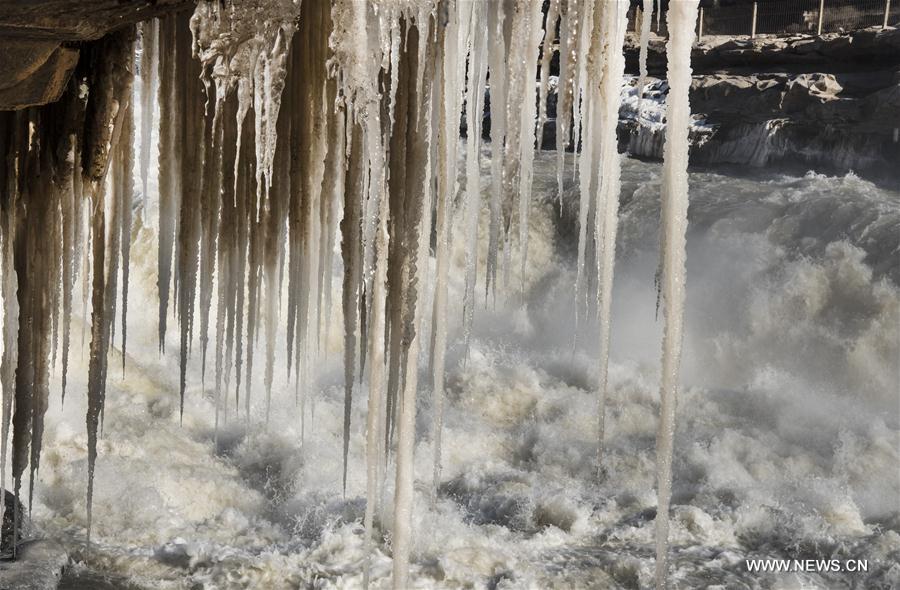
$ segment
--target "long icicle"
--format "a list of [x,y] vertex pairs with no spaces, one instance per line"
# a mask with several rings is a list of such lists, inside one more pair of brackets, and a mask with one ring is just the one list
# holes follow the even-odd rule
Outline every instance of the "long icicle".
[[565,154],[571,139],[572,108],[574,87],[575,63],[576,33],[578,24],[579,4],[578,0],[560,0],[560,33],[559,64],[560,72],[557,89],[556,128],[556,144],[558,199],[562,205],[563,182],[565,162]]
[[200,247],[201,217],[202,187],[203,176],[201,172],[205,157],[204,130],[206,126],[199,64],[191,59],[192,51],[190,32],[185,21],[181,19],[176,25],[174,59],[179,62],[176,67],[176,100],[179,104],[179,143],[186,148],[181,153],[179,174],[182,181],[182,190],[176,243],[177,315],[179,322],[180,346],[179,354],[180,368],[180,415],[183,420],[187,366],[193,334],[194,320],[194,305],[197,288]]
[[134,193],[133,178],[134,111],[133,107],[129,105],[121,123],[122,128],[117,156],[117,169],[116,180],[118,187],[120,203],[120,221],[119,230],[122,276],[121,297],[122,301],[121,322],[122,330],[121,341],[122,373],[124,378],[127,352],[127,324],[130,265],[131,238],[133,215],[133,197]]
[[[391,359],[392,363],[405,362],[405,376],[398,400],[397,423],[398,432],[394,508],[393,553],[393,586],[395,590],[403,590],[409,587],[409,562],[412,539],[412,521],[414,486],[414,450],[419,341],[418,328],[423,307],[420,288],[430,236],[432,205],[431,152],[431,130],[427,122],[431,120],[431,98],[435,53],[430,37],[431,19],[420,15],[415,27],[411,26],[407,32],[407,59],[401,58],[401,66],[409,68],[409,78],[425,79],[428,83],[407,89],[406,98],[408,102],[405,114],[401,112],[398,100],[398,120],[405,115],[408,119],[405,128],[406,135],[405,166],[406,177],[404,182],[406,237],[409,259],[406,278],[410,287],[404,296],[403,345],[402,359]],[[438,33],[441,37],[447,31],[445,26]]]
[[618,151],[617,128],[625,64],[624,55],[621,49],[624,43],[627,24],[628,1],[623,0],[602,3],[599,8],[600,12],[596,21],[594,39],[605,39],[606,46],[599,57],[602,69],[598,93],[591,98],[598,102],[596,115],[599,123],[600,135],[589,137],[589,141],[596,142],[600,160],[600,164],[595,213],[595,239],[599,269],[598,305],[600,357],[598,415],[598,461],[602,456],[605,421],[609,358],[612,291],[614,272],[620,188],[621,161]]
[[[536,149],[540,149],[543,142],[544,129],[547,119],[547,103],[551,63],[555,51],[553,43],[558,41],[557,32],[557,23],[559,19],[560,2],[566,0],[550,0],[549,8],[545,18],[545,22],[543,30],[543,38],[540,51],[540,77],[538,107],[538,117],[535,125],[536,129]],[[556,91],[559,92],[559,86]]]
[[158,157],[159,177],[158,268],[157,279],[159,302],[158,333],[160,353],[165,352],[165,340],[167,328],[169,292],[171,279],[177,212],[179,208],[179,199],[180,187],[178,170],[181,143],[176,138],[176,126],[170,123],[179,120],[179,105],[176,100],[176,94],[178,83],[176,79],[176,16],[169,16],[161,21],[159,35],[159,74],[158,95],[160,114],[159,153]]
[[518,158],[519,165],[518,180],[519,210],[519,232],[521,288],[524,299],[528,254],[529,223],[533,178],[533,167],[535,152],[538,149],[535,144],[536,130],[535,121],[540,119],[534,95],[534,85],[536,77],[543,31],[541,27],[541,3],[531,2],[526,5],[526,11],[521,18],[525,25],[521,34],[523,43],[521,59],[524,73],[521,90],[518,94],[523,97],[524,103],[520,111]]
[[0,491],[0,509],[5,510],[5,500],[7,472],[6,468],[13,403],[15,392],[15,369],[17,354],[18,319],[17,282],[14,263],[14,251],[18,189],[18,180],[12,169],[12,163],[16,161],[18,119],[21,115],[11,112],[0,114],[0,174],[0,193],[5,196],[0,202],[0,244],[2,248],[2,271],[3,327],[2,331],[3,351],[0,363],[0,387],[2,387],[2,428],[0,428]]
[[[488,59],[490,74],[490,86],[491,122],[490,134],[491,142],[491,171],[490,216],[486,270],[485,297],[493,293],[496,301],[496,287],[497,271],[501,234],[501,210],[505,165],[504,160],[507,125],[507,97],[506,78],[508,70],[506,58],[509,37],[507,19],[504,2],[493,2],[488,4]],[[499,109],[495,105],[505,105]]]
[[[94,474],[97,455],[97,433],[105,401],[105,388],[110,337],[114,318],[110,316],[116,296],[114,274],[117,268],[119,227],[110,226],[108,244],[106,239],[107,233],[105,177],[109,162],[109,146],[117,147],[121,126],[121,118],[127,110],[127,104],[120,105],[119,100],[127,100],[131,90],[134,35],[134,28],[127,28],[105,38],[91,58],[92,92],[89,102],[85,126],[84,177],[92,197],[92,304],[90,356],[88,374],[88,407],[86,416],[88,441],[87,541],[90,542]],[[110,210],[115,215],[116,203],[111,198]]]
[[342,291],[342,304],[344,324],[344,386],[345,390],[343,424],[343,452],[342,491],[346,494],[353,392],[357,362],[357,348],[359,341],[358,327],[360,322],[361,291],[362,285],[361,267],[362,261],[361,230],[361,204],[364,193],[363,181],[362,156],[360,152],[361,134],[359,126],[352,122],[352,115],[348,113],[348,126],[353,127],[348,132],[348,148],[349,158],[347,164],[344,207],[344,216],[341,222],[342,248],[342,257],[344,268]]
[[642,105],[644,93],[644,87],[648,73],[647,64],[649,40],[651,29],[653,10],[653,0],[643,0],[643,13],[642,20],[640,24],[639,57],[639,76],[637,84],[638,100],[637,116],[640,121],[642,110]]
[[[485,55],[487,48],[487,4],[482,2],[475,2],[472,11],[470,65],[469,77],[466,96],[466,123],[467,127],[466,150],[465,227],[466,244],[477,245],[479,215],[481,211],[481,137],[483,125],[483,115],[487,76],[487,65],[484,59],[472,57]],[[466,248],[466,277],[463,310],[463,330],[465,351],[467,356],[475,315],[475,290],[477,275],[478,254],[476,247]],[[440,472],[440,446],[436,441],[435,456],[436,470]]]
[[656,522],[656,564],[655,573],[656,587],[661,590],[666,586],[669,519],[672,479],[672,463],[676,408],[683,336],[683,322],[685,291],[685,248],[689,191],[687,168],[688,164],[690,109],[689,94],[691,79],[690,55],[695,38],[695,26],[698,14],[698,0],[683,0],[670,3],[667,15],[667,25],[670,36],[667,44],[669,93],[667,98],[666,117],[667,121],[661,194],[662,210],[661,251],[665,328],[664,326],[660,398],[660,419],[657,436],[657,469],[658,503]]
[[153,144],[152,139],[155,106],[154,98],[157,94],[157,89],[159,77],[159,20],[153,19],[141,23],[141,46],[142,50],[140,63],[141,83],[140,175],[141,179],[141,203],[146,206],[149,183],[149,169]]
[[[65,205],[62,222],[65,242],[64,246],[63,275],[63,340],[61,382],[61,404],[64,404],[68,378],[68,365],[71,336],[71,319],[75,284],[77,280],[81,254],[81,242],[83,238],[82,223],[83,185],[81,175],[81,149],[80,132],[83,127],[88,94],[80,91],[81,81],[77,75],[70,82],[69,92],[73,98],[69,101],[69,108],[75,110],[66,116],[69,125],[66,131],[68,136],[67,145],[66,175],[61,181],[66,185],[63,196]],[[69,158],[71,154],[71,165]]]
[[460,3],[454,2],[448,5],[447,25],[438,30],[444,42],[439,42],[439,54],[436,71],[437,85],[433,95],[437,103],[437,166],[436,227],[436,273],[432,313],[431,356],[431,375],[433,395],[433,468],[432,499],[436,498],[440,477],[440,458],[444,387],[444,375],[447,338],[447,307],[450,242],[452,204],[457,190],[456,173],[458,130],[450,121],[457,121],[461,107],[460,73],[457,65],[465,59],[460,53],[466,52],[467,38],[460,43],[460,36],[465,37],[468,27],[462,28]]
[[[27,197],[21,194],[23,182],[17,179],[19,197],[16,201],[13,253],[14,268],[17,278],[17,306],[19,311],[17,340],[16,345],[17,363],[14,380],[14,413],[12,417],[12,475],[14,480],[13,493],[15,498],[20,498],[21,480],[29,460],[28,449],[31,443],[32,395],[34,376],[34,360],[31,323],[33,315],[32,306],[35,299],[30,292],[33,288],[30,279],[28,245],[29,235],[27,224],[27,209],[22,201]],[[27,174],[34,171],[29,164],[28,155],[31,147],[28,139],[29,111],[24,111],[17,116],[14,135],[17,164]],[[13,539],[17,537],[20,526],[19,511],[14,511]]]

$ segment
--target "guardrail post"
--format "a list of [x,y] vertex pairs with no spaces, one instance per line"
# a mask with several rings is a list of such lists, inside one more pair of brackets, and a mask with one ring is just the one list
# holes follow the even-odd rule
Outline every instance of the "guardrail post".
[[758,3],[753,1],[752,11],[751,38],[756,36],[757,25]]
[[817,30],[817,37],[822,35],[823,26],[824,8],[825,0],[820,0],[819,4],[819,8]]
[[891,0],[886,0],[885,5],[884,17],[882,27],[882,29],[887,28],[889,19],[890,8],[891,4]]
[[[698,34],[697,38],[699,42],[703,35],[704,15],[704,11],[703,7],[700,7],[698,21],[699,21],[698,28]],[[885,17],[885,21],[886,19],[888,17]]]

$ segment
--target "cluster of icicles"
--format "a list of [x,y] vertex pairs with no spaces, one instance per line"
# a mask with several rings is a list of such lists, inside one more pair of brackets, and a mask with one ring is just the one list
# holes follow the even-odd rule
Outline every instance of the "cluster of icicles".
[[[203,374],[214,373],[216,425],[243,410],[249,419],[254,352],[260,333],[264,333],[266,417],[272,389],[276,334],[286,325],[287,372],[293,376],[303,421],[313,365],[328,336],[334,243],[341,240],[345,367],[344,488],[354,388],[367,388],[365,530],[370,543],[385,524],[384,489],[389,465],[396,467],[392,538],[394,587],[408,586],[415,416],[423,316],[430,313],[429,371],[434,398],[434,487],[440,482],[441,422],[447,326],[450,218],[461,216],[467,244],[476,244],[481,210],[480,162],[485,95],[490,80],[490,170],[488,251],[483,278],[485,298],[495,297],[497,288],[519,289],[497,271],[510,268],[510,244],[518,239],[519,262],[525,269],[534,153],[546,120],[551,58],[559,51],[557,142],[560,195],[569,146],[583,146],[574,158],[581,198],[575,310],[599,318],[600,439],[602,443],[620,171],[616,136],[628,2],[616,0],[551,0],[547,14],[535,0],[303,0],[200,1],[192,17],[177,14],[140,26],[141,128],[135,131],[131,101],[137,41],[135,29],[120,31],[88,46],[61,102],[0,115],[3,280],[2,433],[3,466],[12,424],[12,469],[16,494],[30,465],[29,496],[38,470],[50,372],[60,356],[64,397],[75,284],[82,278],[82,315],[91,307],[88,391],[88,539],[98,430],[102,422],[108,361],[119,300],[123,359],[126,346],[134,136],[139,133],[141,182],[146,195],[155,122],[159,133],[159,345],[163,350],[171,301],[180,334],[182,412],[191,344],[199,338]],[[662,203],[660,282],[665,314],[658,468],[659,489],[657,583],[664,584],[675,401],[681,347],[687,183],[688,89],[697,0],[672,0],[668,11],[670,92]],[[477,254],[471,247],[466,257],[463,335],[468,346],[476,303]],[[652,0],[644,0],[640,70],[643,79]],[[433,279],[434,298],[426,302],[421,287]],[[427,257],[436,258],[436,277],[427,276]],[[461,115],[468,133],[458,133]]]

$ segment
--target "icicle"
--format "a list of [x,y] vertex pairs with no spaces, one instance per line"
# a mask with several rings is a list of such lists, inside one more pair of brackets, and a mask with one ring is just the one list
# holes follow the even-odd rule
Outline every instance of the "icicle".
[[541,2],[530,2],[524,7],[530,11],[524,14],[523,30],[521,34],[523,42],[523,53],[521,57],[524,74],[521,91],[513,91],[524,99],[524,105],[520,110],[519,138],[519,158],[520,166],[518,182],[519,204],[519,237],[522,281],[521,288],[524,294],[527,265],[529,226],[529,217],[533,177],[533,164],[535,149],[535,120],[538,119],[534,97],[534,84],[538,62],[541,39]]
[[334,129],[339,132],[338,140],[333,143],[335,155],[332,170],[328,173],[334,177],[334,186],[325,193],[329,195],[329,201],[323,209],[325,213],[324,231],[322,235],[323,245],[321,252],[320,281],[320,290],[323,299],[320,303],[319,349],[323,349],[327,357],[327,344],[330,338],[332,323],[332,310],[334,255],[335,242],[337,238],[343,195],[345,191],[344,165],[345,161],[344,144],[346,133],[346,122],[341,111],[336,114],[338,124],[334,125]]
[[[574,312],[575,316],[575,330],[573,336],[573,343],[577,341],[581,328],[581,320],[586,311],[586,292],[584,282],[587,274],[586,259],[588,244],[588,225],[589,213],[595,202],[597,179],[600,160],[600,152],[596,149],[595,142],[589,140],[584,143],[580,152],[576,155],[576,159],[580,161],[578,168],[579,192],[579,205],[578,224],[579,232],[576,263],[575,298]],[[595,101],[589,101],[583,117],[583,122],[589,137],[598,136],[602,133],[599,115],[595,112],[599,106]]]
[[639,59],[639,76],[637,84],[638,99],[637,118],[641,118],[644,88],[648,72],[647,67],[648,48],[651,29],[651,24],[653,13],[653,0],[643,0],[643,17],[641,21]]
[[623,48],[627,23],[628,1],[618,0],[614,2],[605,2],[600,5],[593,38],[605,40],[606,45],[599,59],[601,69],[599,84],[591,84],[592,89],[598,88],[599,93],[591,98],[597,101],[596,110],[599,126],[599,136],[592,134],[587,140],[597,144],[600,163],[595,215],[595,239],[599,269],[598,311],[600,328],[599,341],[600,345],[598,457],[602,457],[603,442],[605,426],[605,403],[607,392],[612,290],[614,271],[620,188],[621,161],[618,150],[617,128],[625,66]]
[[158,243],[158,271],[157,281],[159,297],[159,350],[164,353],[168,313],[169,288],[171,279],[177,213],[180,207],[179,165],[181,153],[181,143],[176,136],[176,123],[183,120],[181,103],[175,98],[179,82],[176,77],[176,17],[170,16],[161,21],[159,36],[159,96],[160,122],[159,145],[159,220]]
[[46,278],[49,285],[49,299],[47,303],[50,323],[50,349],[48,363],[50,368],[56,366],[59,336],[59,317],[61,309],[62,289],[62,276],[65,239],[65,233],[62,218],[62,210],[65,206],[65,194],[71,191],[63,177],[68,164],[66,160],[69,152],[68,137],[54,139],[55,147],[59,150],[57,154],[62,161],[51,181],[52,192],[49,204],[50,209],[47,229],[56,239],[50,240],[47,249],[47,255],[52,261],[47,266]]
[[319,2],[306,2],[301,8],[300,27],[291,56],[290,74],[288,78],[289,92],[295,105],[291,112],[290,141],[290,195],[287,205],[288,249],[287,353],[289,374],[294,367],[298,402],[301,390],[306,394],[306,389],[301,383],[301,363],[305,365],[309,342],[309,334],[311,301],[317,301],[318,259],[311,254],[320,211],[317,205],[322,186],[327,148],[327,129],[324,118],[326,97],[326,71],[323,66],[327,57],[328,9]]
[[63,342],[61,380],[61,404],[65,399],[68,375],[68,363],[71,335],[71,319],[75,284],[77,280],[81,249],[82,231],[82,195],[83,182],[81,176],[81,149],[80,136],[84,123],[84,113],[88,96],[86,85],[76,75],[70,82],[69,112],[66,117],[68,123],[66,162],[63,175],[58,179],[63,195],[62,221],[63,227],[63,319]]
[[[107,268],[106,289],[114,295],[106,297],[105,315],[110,321],[107,349],[113,345],[115,338],[117,302],[118,284],[121,261],[120,255],[121,249],[121,230],[124,205],[124,195],[119,167],[120,155],[118,142],[112,144],[112,149],[110,155],[110,166],[111,170],[106,179],[106,185],[105,189],[108,200],[107,223]],[[126,112],[122,110],[122,117],[117,117],[120,121],[116,131],[120,131]],[[102,377],[105,385],[108,366],[108,361],[104,366]],[[101,433],[103,425],[103,414],[101,409],[100,423]],[[124,105],[119,106],[123,110]]]
[[687,224],[688,198],[688,167],[690,110],[689,95],[691,80],[690,54],[694,42],[699,0],[684,0],[670,3],[666,19],[670,36],[667,45],[669,93],[666,110],[666,134],[661,194],[662,210],[661,250],[662,266],[662,287],[665,323],[663,339],[660,419],[657,437],[657,468],[658,506],[656,522],[656,588],[663,589],[666,583],[669,518],[672,478],[672,462],[676,407],[683,335],[683,321],[685,290],[685,235]]
[[[343,111],[334,112],[328,126],[329,134],[328,149],[324,175],[320,211],[317,284],[318,288],[317,305],[316,350],[327,352],[327,343],[330,331],[333,256],[340,208],[344,193],[344,170],[346,154],[345,140],[347,133]],[[337,89],[334,80],[329,80],[327,86],[326,109],[334,109]]]
[[[12,469],[15,496],[19,497],[21,478],[28,460],[27,450],[30,439],[31,384],[33,372],[31,344],[29,282],[26,268],[27,256],[23,249],[26,245],[25,227],[21,227],[24,210],[22,190],[24,183],[18,171],[32,172],[25,167],[29,150],[28,131],[29,122],[28,111],[6,114],[6,151],[3,162],[6,181],[1,188],[7,197],[1,200],[6,223],[4,229],[5,270],[4,275],[4,347],[2,371],[4,400],[3,411],[3,476],[5,488],[6,467],[5,456],[10,427],[12,427]],[[14,539],[20,527],[18,510],[14,514]]]
[[121,210],[120,227],[120,239],[122,274],[122,312],[121,316],[122,328],[121,346],[123,375],[124,377],[127,348],[127,324],[128,298],[133,201],[133,159],[134,129],[133,108],[129,107],[121,122],[122,129],[117,152],[117,165],[116,183]]
[[[247,334],[245,350],[245,381],[244,392],[245,418],[249,423],[251,408],[252,379],[257,333],[256,327],[259,317],[259,298],[260,292],[262,236],[262,221],[251,215],[249,222],[249,237],[247,267]],[[259,189],[249,195],[252,203],[251,212],[259,209],[258,202],[261,196]]]
[[348,153],[347,176],[344,206],[344,217],[341,223],[342,245],[342,257],[344,269],[342,296],[342,304],[344,323],[344,384],[345,390],[343,432],[343,465],[342,488],[346,495],[348,454],[349,450],[354,378],[355,374],[357,345],[359,341],[358,327],[360,320],[362,277],[361,272],[362,255],[361,238],[361,205],[364,194],[362,161],[362,155],[359,150],[361,142],[360,126],[352,123],[352,115],[348,113],[348,123],[352,128],[348,142]]
[[[490,74],[491,136],[491,172],[490,217],[485,289],[486,297],[491,293],[492,286],[496,291],[496,283],[501,224],[501,196],[503,191],[504,173],[506,167],[504,163],[507,120],[507,110],[506,78],[508,70],[506,59],[506,51],[509,35],[504,2],[492,2],[488,8],[488,59]],[[495,108],[500,105],[504,105],[502,109]]]
[[224,93],[217,88],[215,95],[214,112],[211,117],[207,112],[207,135],[204,140],[208,143],[205,152],[208,156],[204,163],[202,180],[201,207],[200,266],[200,331],[201,353],[201,381],[205,383],[207,353],[209,334],[209,319],[213,293],[213,281],[217,258],[216,254],[220,209],[222,205],[223,160],[222,156],[225,120],[228,116],[224,113],[225,105]]
[[[244,323],[249,243],[249,238],[253,195],[255,195],[252,153],[247,141],[238,141],[235,161],[239,167],[235,177],[236,223],[235,238],[236,248],[233,254],[234,269],[232,273],[232,283],[234,291],[234,312],[232,322],[233,335],[231,339],[234,344],[235,392],[235,414],[239,414],[240,404],[240,390],[242,383],[244,344]],[[238,123],[237,132],[242,133],[249,138],[250,130],[246,127],[242,128]],[[248,340],[246,345],[251,346],[253,341]]]
[[[478,221],[481,208],[481,182],[480,157],[484,102],[487,76],[486,60],[477,57],[485,55],[487,48],[487,5],[483,2],[474,3],[471,30],[472,46],[469,59],[470,71],[466,97],[466,119],[467,131],[466,156],[465,233],[467,244],[477,244]],[[475,302],[475,287],[477,275],[477,250],[473,247],[466,249],[466,278],[465,287],[463,329],[465,347],[467,355],[474,320]],[[440,448],[436,441],[435,456],[435,467],[439,473],[440,467]],[[439,437],[441,429],[439,423],[436,428]]]
[[[366,26],[374,16],[371,4],[352,0],[339,0],[332,5],[333,33],[330,40],[335,70],[338,74],[338,99],[361,127],[360,141],[353,153],[360,153],[367,170],[362,179],[365,188],[361,214],[362,281],[359,288],[365,295],[365,302],[360,304],[361,355],[360,374],[363,366],[362,353],[366,351],[368,372],[368,412],[366,420],[366,507],[364,522],[367,545],[371,556],[376,512],[380,513],[380,492],[383,479],[385,423],[384,405],[385,321],[385,284],[387,276],[389,204],[385,183],[385,164],[382,143],[383,134],[378,83],[385,53],[382,34]],[[364,585],[368,586],[369,568],[367,559],[364,575]],[[345,293],[345,309],[352,304]],[[353,251],[345,249],[345,255],[353,256]],[[349,248],[352,238],[345,242]],[[345,325],[345,339],[349,333]],[[345,404],[346,413],[350,404]],[[351,155],[351,166],[355,156]]]
[[547,120],[547,100],[551,63],[554,52],[553,45],[557,38],[557,21],[559,17],[560,2],[566,0],[551,0],[545,20],[543,40],[541,45],[540,80],[538,104],[539,108],[536,126],[536,133],[537,141],[535,145],[536,149],[541,149],[544,127]]
[[306,438],[307,410],[312,410],[309,379],[311,354],[316,351],[318,321],[320,244],[324,177],[329,149],[328,140],[331,123],[328,119],[329,107],[327,73],[324,67],[328,54],[329,7],[321,0],[303,3],[295,50],[291,52],[292,72],[289,81],[290,91],[297,107],[292,111],[290,147],[292,156],[290,170],[290,197],[287,206],[289,252],[288,269],[287,336],[288,372],[293,364],[295,384],[295,398],[300,406],[301,422],[301,439]]
[[[88,542],[90,538],[92,515],[93,477],[97,455],[97,432],[104,404],[107,358],[111,331],[114,319],[109,313],[115,309],[115,273],[117,268],[119,227],[111,225],[107,244],[107,222],[104,204],[106,192],[104,179],[109,162],[109,148],[117,146],[122,127],[122,119],[128,109],[128,100],[131,95],[134,29],[124,29],[100,42],[91,57],[91,72],[92,80],[85,125],[83,164],[84,180],[92,198],[91,230],[92,234],[92,305],[90,354],[88,374],[88,408],[86,417],[88,438],[88,479],[87,500]],[[113,198],[109,207],[115,216],[116,203]]]
[[[447,344],[447,310],[448,280],[450,261],[450,241],[452,206],[457,192],[457,151],[459,136],[456,122],[459,118],[462,105],[464,73],[460,65],[465,63],[465,56],[470,42],[469,33],[471,26],[473,6],[469,3],[456,2],[448,6],[447,25],[438,29],[441,38],[439,42],[437,89],[432,93],[438,107],[437,122],[437,160],[436,248],[437,268],[432,318],[431,371],[434,405],[433,440],[434,449],[433,466],[433,497],[435,497],[440,478],[442,416],[443,410],[445,357]],[[466,131],[470,134],[475,131],[468,126]]]
[[179,321],[180,345],[180,415],[183,419],[187,364],[193,336],[194,320],[194,306],[198,278],[200,247],[203,170],[206,150],[204,104],[201,88],[199,64],[189,58],[191,54],[191,39],[185,23],[181,21],[176,26],[173,59],[177,60],[175,100],[180,104],[178,124],[180,135],[177,140],[180,145],[189,146],[180,153],[178,174],[182,180],[176,247],[177,316]]
[[589,106],[585,96],[588,91],[588,55],[593,45],[593,41],[603,42],[599,39],[593,39],[591,34],[594,29],[594,19],[596,0],[581,0],[581,5],[579,10],[577,22],[576,54],[572,103],[573,109],[573,144],[576,151],[583,145],[582,138],[583,127],[582,122],[584,110]]
[[[430,128],[421,122],[430,120],[431,89],[434,69],[434,48],[430,41],[430,20],[421,19],[414,28],[409,22],[406,60],[401,58],[401,66],[409,67],[408,77],[429,80],[427,86],[411,88],[408,78],[405,85],[407,105],[403,108],[403,99],[398,100],[398,122],[405,114],[407,121],[395,128],[394,137],[405,131],[405,153],[399,154],[405,161],[406,178],[403,183],[403,232],[407,258],[405,274],[407,288],[402,302],[404,310],[402,326],[392,326],[392,330],[403,329],[402,357],[390,359],[391,364],[405,363],[403,385],[397,404],[397,460],[395,484],[393,540],[393,587],[398,590],[409,587],[409,558],[411,543],[414,477],[414,450],[418,355],[419,345],[418,328],[423,306],[420,301],[419,285],[430,239],[431,217],[431,191]],[[392,193],[394,189],[394,178],[390,178]],[[391,151],[391,161],[398,155]]]
[[[509,240],[514,204],[518,192],[519,216],[519,241],[524,263],[527,244],[527,219],[530,196],[530,177],[526,187],[522,187],[522,180],[531,164],[534,150],[535,88],[538,49],[540,38],[532,33],[532,22],[540,17],[541,3],[522,0],[516,2],[512,14],[506,15],[510,22],[510,34],[505,66],[508,77],[506,81],[505,101],[500,103],[506,109],[506,128],[502,176],[502,189],[500,207],[500,217],[505,263],[508,258],[510,245]],[[505,278],[510,265],[503,263]],[[527,188],[528,194],[522,192],[522,188]]]
[[0,193],[6,197],[0,200],[0,260],[2,277],[0,285],[3,303],[2,329],[3,351],[0,363],[0,388],[2,388],[2,427],[0,427],[0,489],[4,490],[0,497],[0,506],[5,509],[6,471],[9,438],[15,389],[15,369],[17,354],[18,319],[19,313],[16,293],[18,288],[14,264],[14,249],[16,224],[17,194],[18,181],[13,168],[18,147],[17,130],[17,119],[21,116],[15,113],[0,113]]
[[[12,419],[12,473],[14,480],[14,496],[20,498],[21,480],[29,461],[28,449],[32,441],[31,425],[33,417],[35,378],[34,307],[42,298],[39,283],[35,284],[35,270],[29,267],[40,263],[40,258],[31,254],[34,241],[34,231],[29,231],[28,207],[22,202],[29,200],[29,194],[23,194],[17,203],[15,241],[13,248],[14,266],[18,281],[17,293],[19,313],[17,345],[17,366],[15,372],[15,388],[14,413]],[[26,177],[32,177],[39,172],[35,148],[28,139],[28,127],[34,124],[30,110],[22,114],[16,137],[18,145],[18,165]],[[14,539],[20,527],[18,510],[14,514]],[[40,213],[41,206],[37,206],[32,215]]]
[[95,462],[97,457],[97,433],[99,418],[104,402],[104,395],[102,378],[106,355],[106,334],[110,321],[105,316],[105,245],[103,239],[98,239],[106,233],[104,207],[99,194],[92,201],[92,233],[95,237],[92,245],[93,273],[90,364],[88,378],[88,407],[87,418],[88,440],[88,481],[87,504],[87,538],[89,543],[92,517],[93,479]]
[[556,142],[558,198],[562,204],[563,176],[566,150],[571,138],[571,125],[574,81],[576,60],[575,55],[577,37],[579,9],[579,0],[560,0],[560,57],[559,61],[560,73],[557,90]]
[[238,95],[238,142],[245,116],[252,105],[254,115],[256,200],[255,221],[259,219],[273,181],[273,170],[277,141],[277,123],[287,71],[288,50],[296,28],[295,21],[300,13],[300,2],[293,0],[260,0],[216,2],[205,0],[198,5],[191,22],[195,51],[206,69],[216,69],[216,75],[225,79],[228,88],[236,87]]
[[367,540],[371,542],[374,532],[374,515],[379,509],[379,491],[380,487],[385,423],[384,411],[382,405],[384,382],[384,364],[385,360],[384,343],[385,327],[384,292],[387,273],[387,250],[388,198],[382,187],[378,213],[378,229],[376,233],[375,251],[376,255],[374,278],[372,282],[371,316],[369,316],[370,327],[367,332],[368,341],[369,395],[366,430],[367,498],[364,522]]
[[141,109],[140,154],[141,198],[142,206],[146,205],[148,190],[149,167],[151,155],[155,104],[154,99],[157,93],[159,66],[159,22],[157,18],[141,23],[141,45],[142,49],[140,66],[141,80]]
[[235,184],[232,166],[224,166],[224,162],[237,160],[236,119],[229,115],[236,110],[236,99],[233,94],[229,97],[219,96],[217,92],[216,114],[222,113],[221,158],[216,157],[217,181],[221,191],[221,201],[216,238],[217,294],[215,372],[216,434],[222,412],[227,416],[227,394],[230,384],[230,372],[234,346],[234,325],[236,298],[235,278],[234,278],[237,243],[237,218]]
[[[273,168],[274,174],[272,189],[272,196],[265,211],[265,234],[263,275],[265,284],[266,298],[265,304],[266,360],[264,379],[266,394],[266,421],[268,424],[271,408],[271,395],[274,377],[274,361],[278,314],[280,303],[279,259],[281,255],[283,241],[282,230],[285,224],[285,204],[290,194],[290,114],[282,108],[277,123],[279,127]],[[293,108],[292,98],[289,94],[286,98],[288,109]]]

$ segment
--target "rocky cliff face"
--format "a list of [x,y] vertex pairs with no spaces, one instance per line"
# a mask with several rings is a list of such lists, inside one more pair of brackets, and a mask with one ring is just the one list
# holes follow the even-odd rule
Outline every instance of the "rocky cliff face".
[[[691,93],[692,111],[702,124],[695,136],[691,157],[694,164],[732,164],[756,166],[806,167],[830,173],[845,173],[851,170],[877,180],[898,180],[896,166],[900,161],[900,73],[887,71],[882,73],[854,74],[714,74],[694,76]],[[624,148],[635,156],[661,158],[664,138],[663,126],[649,124],[634,111],[633,102],[622,109],[620,139]],[[650,80],[649,92],[664,100],[667,89],[663,80]]]
[[[900,29],[876,27],[844,33],[825,34],[820,37],[805,35],[782,37],[760,35],[754,38],[742,37],[704,36],[692,51],[692,66],[695,74],[766,72],[800,73],[805,72],[827,72],[876,69],[896,67],[900,61]],[[648,68],[651,74],[662,76],[666,71],[665,39],[655,37],[650,40],[648,60]],[[637,73],[639,41],[632,35],[626,41],[626,62],[630,72]]]
[[[708,37],[693,50],[694,78],[691,91],[691,110],[703,124],[695,133],[691,157],[693,163],[807,167],[830,173],[855,172],[881,181],[900,182],[897,166],[900,156],[900,28],[876,29],[815,37],[802,36],[782,38],[766,37],[731,39]],[[620,132],[622,147],[637,156],[661,158],[664,135],[662,125],[647,124],[626,102],[622,112]],[[665,72],[664,39],[652,40],[649,64],[651,71],[661,75]],[[664,80],[651,80],[648,92],[663,101],[667,90]],[[628,51],[629,61],[636,65],[636,47]]]

